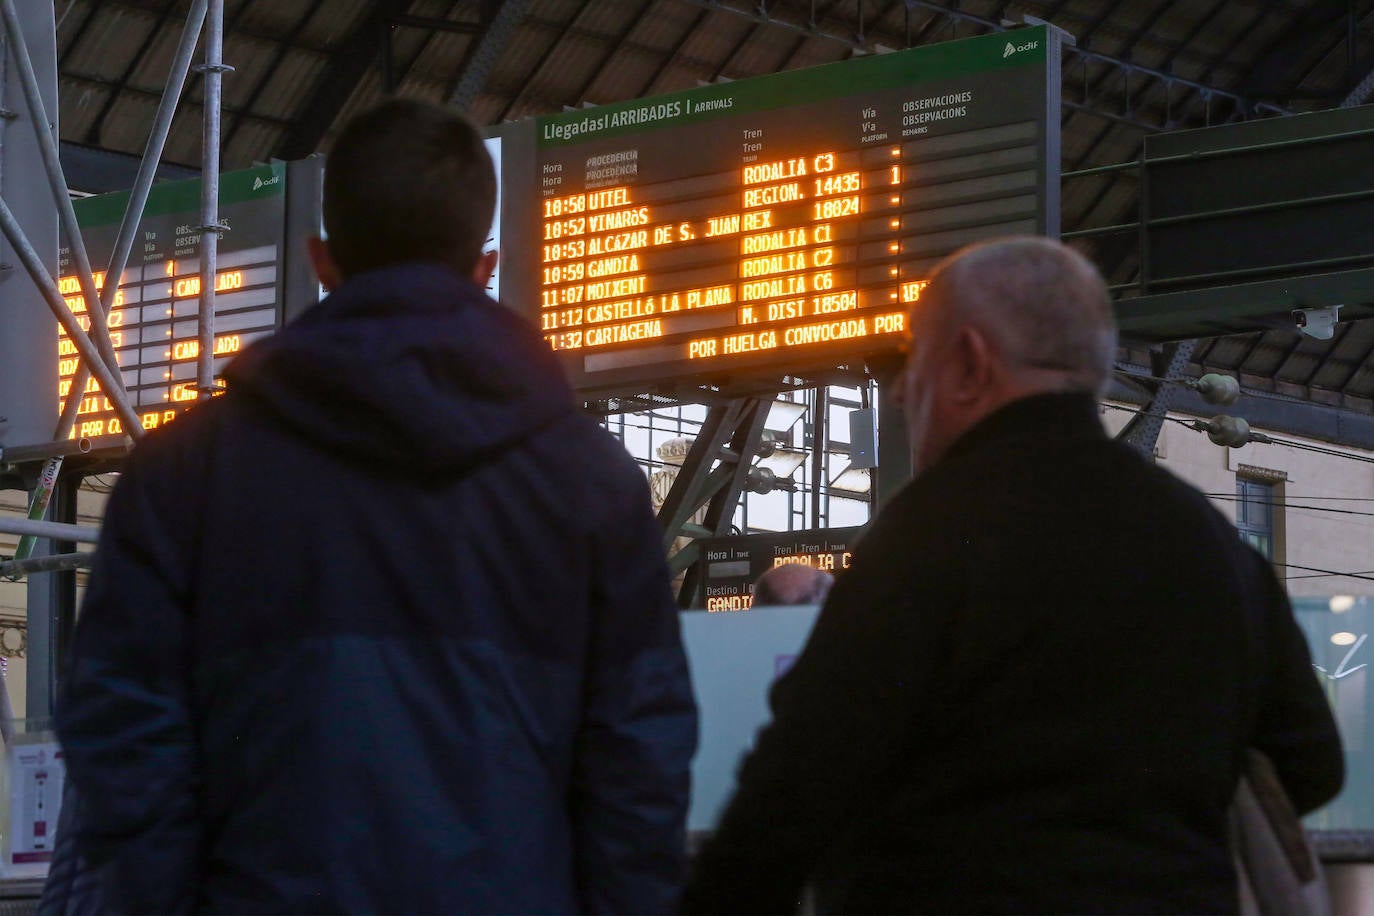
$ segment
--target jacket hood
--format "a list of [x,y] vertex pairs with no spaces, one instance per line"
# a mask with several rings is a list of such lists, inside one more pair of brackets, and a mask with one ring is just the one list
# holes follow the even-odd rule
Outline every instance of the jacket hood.
[[366,463],[385,462],[422,472],[459,471],[493,458],[575,408],[573,394],[555,357],[530,324],[486,296],[475,284],[442,265],[427,263],[392,266],[358,275],[277,334],[250,347],[230,364],[225,375],[232,389],[257,403],[285,426],[321,447]]

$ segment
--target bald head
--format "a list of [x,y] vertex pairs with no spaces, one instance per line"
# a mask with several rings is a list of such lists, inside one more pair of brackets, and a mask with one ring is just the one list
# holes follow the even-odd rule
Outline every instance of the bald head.
[[1014,237],[963,248],[937,266],[910,315],[911,352],[895,393],[906,417],[915,471],[919,473],[941,457],[953,441],[985,417],[1013,401],[1036,394],[1078,391],[1101,397],[1110,381],[1116,346],[1116,332],[1105,282],[1090,262],[1061,243],[1040,237]]
[[825,571],[801,564],[789,563],[767,569],[754,584],[754,594],[753,606],[778,605],[816,604],[823,602],[834,580],[832,575]]
[[1015,237],[967,247],[944,261],[933,273],[926,302],[944,328],[973,323],[987,334],[1011,373],[1040,374],[1046,387],[1103,394],[1110,379],[1116,351],[1116,333],[1109,295],[1100,274],[1086,258],[1061,243],[1041,237]]

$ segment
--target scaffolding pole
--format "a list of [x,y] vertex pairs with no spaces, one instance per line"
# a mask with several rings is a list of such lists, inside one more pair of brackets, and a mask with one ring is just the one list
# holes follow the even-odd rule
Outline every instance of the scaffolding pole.
[[101,357],[95,346],[67,306],[55,282],[6,202],[0,196],[0,229],[10,243],[46,302],[76,347],[82,359],[86,360],[105,394],[112,403],[123,424],[130,429],[140,428],[140,420],[130,404],[122,385],[116,382],[116,372]]
[[198,324],[198,362],[197,387],[200,401],[212,397],[216,389],[214,374],[214,313],[216,285],[218,236],[220,230],[218,208],[220,157],[221,86],[223,73],[231,69],[222,63],[223,33],[223,0],[209,0],[205,26],[205,62],[202,66],[204,85],[203,163],[202,170],[201,282]]
[[[100,296],[102,308],[108,313],[113,302],[130,254],[189,70],[196,45],[205,19],[208,0],[195,0],[188,14],[136,177],[106,272],[106,282]],[[68,437],[74,425],[90,371],[83,359],[75,375],[54,439],[62,440]],[[136,439],[144,433],[140,426],[127,432]]]
[[[60,161],[57,141],[54,134],[55,122],[50,120],[42,99],[36,75],[14,0],[0,0],[0,12],[26,100],[61,226],[69,244],[94,334],[97,353],[111,371],[102,379],[97,375],[106,394],[113,400],[123,392],[123,380],[118,375],[118,364],[107,328],[107,319],[96,289],[89,259],[77,222]],[[115,385],[115,389],[107,388],[107,383]],[[83,353],[85,360],[93,358]]]
[[72,524],[42,521],[33,521],[22,518],[0,517],[0,533],[29,535],[61,541],[69,541],[85,543],[96,543],[99,538],[99,529]]
[[[48,458],[31,494],[27,518],[34,521],[41,521],[45,518],[64,459],[61,455]],[[37,541],[35,535],[24,535],[19,541],[12,560],[21,563],[30,559]]]
[[90,569],[95,556],[94,550],[67,554],[60,554],[21,560],[21,559],[0,562],[0,577],[14,579],[33,574],[71,571],[79,569]]
[[15,464],[41,460],[51,457],[67,457],[79,454],[89,454],[94,447],[94,442],[85,436],[43,443],[20,446],[0,446],[0,465]]

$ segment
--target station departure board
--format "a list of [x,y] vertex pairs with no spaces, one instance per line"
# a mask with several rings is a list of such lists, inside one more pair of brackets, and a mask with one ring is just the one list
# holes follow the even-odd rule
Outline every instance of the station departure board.
[[504,132],[502,172],[507,185],[532,184],[533,193],[506,194],[502,247],[521,267],[503,274],[502,296],[509,304],[527,309],[581,391],[648,390],[659,384],[710,381],[762,370],[799,375],[897,346],[933,264],[968,242],[1011,233],[1057,233],[1057,89],[1050,91],[1046,28],[1038,27],[711,86],[610,106],[580,109],[511,126]]
[[[200,181],[195,179],[153,186],[129,261],[108,314],[109,329],[128,395],[145,428],[151,430],[172,420],[197,400],[198,321],[200,286]],[[219,237],[215,308],[215,373],[250,342],[273,332],[281,323],[283,291],[281,264],[284,245],[286,164],[279,163],[220,175],[220,219],[226,230]],[[127,191],[78,200],[74,204],[92,266],[108,263],[128,198]],[[72,437],[96,437],[125,431],[111,404],[91,377],[84,390]],[[59,288],[84,329],[90,330],[90,320],[68,248],[59,251]],[[69,397],[78,365],[76,347],[56,321],[59,411]],[[97,270],[95,282],[101,290],[109,279]]]
[[860,527],[768,533],[698,540],[704,567],[704,595],[701,602],[707,611],[716,612],[748,610],[753,604],[753,584],[768,568],[788,564],[800,564],[824,570],[838,576],[848,569]]

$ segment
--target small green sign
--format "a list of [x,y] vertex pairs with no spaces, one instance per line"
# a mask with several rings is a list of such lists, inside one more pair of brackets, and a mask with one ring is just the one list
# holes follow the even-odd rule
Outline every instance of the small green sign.
[[[285,194],[286,162],[274,162],[269,164],[220,174],[219,203],[221,207],[231,204],[266,199]],[[175,213],[198,212],[201,207],[201,178],[191,178],[177,181],[155,184],[151,189],[144,213],[145,218]],[[116,224],[122,221],[129,198],[129,192],[123,191],[86,198],[73,203],[80,224],[84,227]]]

